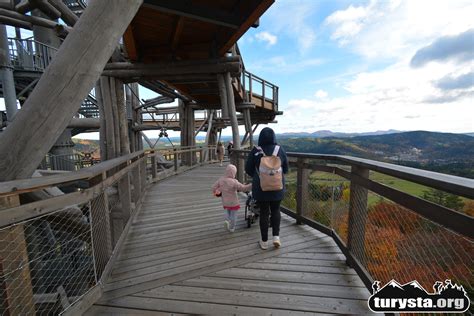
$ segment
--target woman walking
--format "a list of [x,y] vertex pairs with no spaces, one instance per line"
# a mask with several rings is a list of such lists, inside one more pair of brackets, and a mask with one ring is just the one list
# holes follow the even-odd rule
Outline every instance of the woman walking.
[[218,159],[220,163],[220,166],[224,165],[223,164],[224,155],[225,149],[223,144],[221,143],[223,142],[218,142],[216,150]]
[[258,147],[253,148],[248,157],[245,168],[246,173],[253,178],[252,185],[252,194],[260,209],[260,226],[261,238],[259,242],[260,247],[264,250],[268,248],[268,238],[269,216],[272,225],[273,245],[277,248],[281,246],[281,242],[279,237],[280,221],[280,203],[284,196],[284,176],[288,171],[288,161],[285,151],[277,143],[274,131],[270,128],[266,127],[260,133],[258,143]]

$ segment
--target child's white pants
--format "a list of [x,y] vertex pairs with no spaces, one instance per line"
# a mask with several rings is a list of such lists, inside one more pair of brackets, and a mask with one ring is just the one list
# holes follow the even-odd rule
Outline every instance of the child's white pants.
[[230,229],[235,229],[237,215],[237,211],[235,210],[224,210],[225,212],[225,220],[229,221],[230,223]]

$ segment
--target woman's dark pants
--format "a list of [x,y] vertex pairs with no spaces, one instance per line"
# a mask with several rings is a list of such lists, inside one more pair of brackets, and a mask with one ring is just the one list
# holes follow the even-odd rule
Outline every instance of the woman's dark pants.
[[260,209],[260,222],[259,220],[262,241],[268,241],[269,216],[270,214],[270,218],[272,229],[272,236],[279,236],[280,224],[280,218],[281,220],[280,211],[280,201],[257,201],[258,205]]

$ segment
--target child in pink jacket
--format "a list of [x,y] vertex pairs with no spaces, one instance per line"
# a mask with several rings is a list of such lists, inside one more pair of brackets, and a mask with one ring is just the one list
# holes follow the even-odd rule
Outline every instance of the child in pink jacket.
[[235,166],[230,163],[226,168],[225,175],[221,177],[216,181],[212,187],[213,193],[217,196],[221,195],[223,207],[225,211],[225,218],[224,225],[230,232],[234,232],[235,228],[237,211],[240,209],[240,205],[239,200],[237,194],[238,191],[251,191],[251,184],[244,185],[239,182],[235,177],[237,170]]

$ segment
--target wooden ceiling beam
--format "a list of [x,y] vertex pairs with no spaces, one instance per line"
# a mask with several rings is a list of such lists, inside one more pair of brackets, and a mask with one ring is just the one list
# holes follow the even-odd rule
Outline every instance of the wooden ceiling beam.
[[176,23],[176,26],[173,33],[171,43],[171,49],[172,51],[176,51],[183,28],[184,24],[184,18],[181,16],[179,16]]
[[127,28],[123,36],[124,45],[129,59],[133,61],[137,61],[138,59],[138,54],[137,47],[133,32],[132,25],[130,24]]
[[232,35],[220,50],[219,53],[220,55],[224,55],[251,26],[255,24],[260,17],[274,2],[276,0],[257,0],[256,2],[257,4],[254,10],[252,10],[251,14],[240,26],[238,30],[234,33]]
[[174,14],[181,16],[214,24],[223,26],[234,29],[239,29],[241,22],[237,15],[233,15],[221,10],[195,5],[191,6],[182,1],[170,0],[145,0],[143,6],[158,10],[164,12]]

